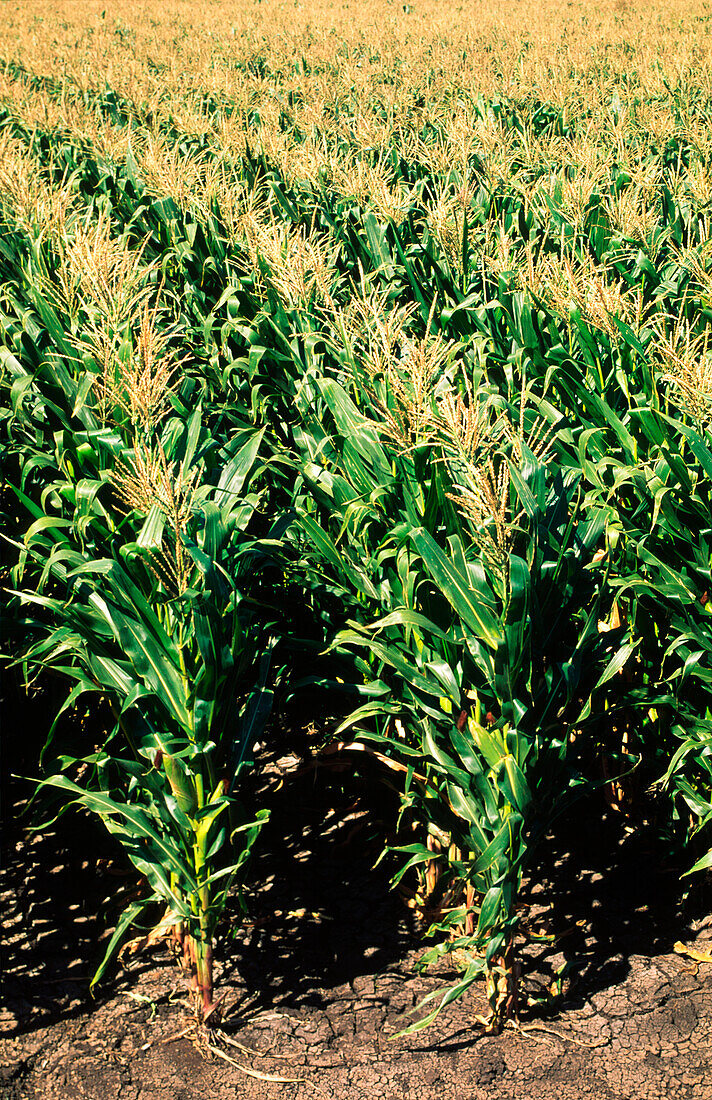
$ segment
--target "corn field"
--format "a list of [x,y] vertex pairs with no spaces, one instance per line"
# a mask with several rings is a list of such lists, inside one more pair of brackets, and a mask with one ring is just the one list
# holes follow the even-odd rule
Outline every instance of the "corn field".
[[490,1010],[472,1025],[493,1033],[518,1014],[527,922],[519,891],[539,848],[575,800],[587,800],[592,821],[609,806],[633,829],[650,822],[668,837],[690,882],[712,869],[712,12],[693,0],[402,2],[136,2],[34,2],[0,9],[0,447],[5,675],[27,686],[60,683],[64,694],[31,774],[35,825],[72,805],[98,818],[127,856],[141,885],[93,963],[98,984],[132,935],[166,939],[185,973],[197,1028],[217,1026],[222,1007],[213,967],[229,896],[240,896],[268,812],[250,794],[262,740],[277,736],[283,707],[339,715],[315,732],[311,751],[358,744],[397,789],[401,812],[386,846],[395,884],[422,921],[423,965],[450,955],[460,974],[417,1010],[407,1030],[422,1029],[476,982],[484,982]]

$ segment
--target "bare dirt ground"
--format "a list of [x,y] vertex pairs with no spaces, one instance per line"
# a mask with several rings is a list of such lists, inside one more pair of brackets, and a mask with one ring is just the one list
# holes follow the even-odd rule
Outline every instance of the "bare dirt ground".
[[532,1001],[567,967],[556,1006],[525,1008],[519,1025],[496,1037],[481,1035],[473,1017],[486,1007],[481,989],[445,1011],[429,1031],[394,1039],[425,992],[442,987],[452,972],[417,974],[418,932],[400,899],[388,890],[388,868],[372,866],[380,848],[378,801],[363,778],[300,771],[287,761],[273,766],[266,796],[273,816],[250,872],[254,887],[245,924],[227,920],[219,952],[225,964],[219,980],[227,994],[225,1023],[218,1052],[205,1054],[185,1034],[184,981],[163,947],[133,958],[91,999],[87,981],[102,952],[101,938],[135,883],[99,831],[77,815],[67,814],[49,830],[30,838],[15,820],[6,829],[1,907],[5,929],[3,1007],[0,1022],[0,1096],[8,1100],[159,1100],[330,1098],[362,1100],[575,1100],[589,1096],[602,1100],[712,1100],[712,966],[673,952],[677,939],[704,951],[712,948],[709,892],[681,908],[677,868],[667,867],[652,839],[626,832],[618,818],[590,823],[591,809],[559,832],[577,847],[553,840],[529,893],[532,931],[555,933],[555,945],[524,947],[526,992]]

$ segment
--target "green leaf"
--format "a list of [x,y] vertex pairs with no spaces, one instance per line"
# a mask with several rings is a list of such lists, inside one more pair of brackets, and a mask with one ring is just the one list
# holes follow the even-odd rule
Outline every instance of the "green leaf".
[[116,952],[128,929],[134,924],[153,901],[153,898],[140,901],[131,902],[121,914],[114,931],[110,939],[103,957],[90,982],[90,990],[93,990],[94,986],[99,983]]
[[485,607],[483,602],[469,584],[467,578],[457,571],[430,534],[420,527],[411,532],[411,538],[434,582],[467,627],[491,649],[496,650],[501,642],[501,629],[493,614]]

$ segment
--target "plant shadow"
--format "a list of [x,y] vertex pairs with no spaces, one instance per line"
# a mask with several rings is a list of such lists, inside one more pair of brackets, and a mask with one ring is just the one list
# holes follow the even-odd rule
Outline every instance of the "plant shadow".
[[226,967],[225,978],[240,978],[256,1007],[322,1006],[342,986],[351,986],[359,976],[376,974],[397,964],[416,944],[412,920],[400,897],[389,888],[394,859],[380,859],[388,829],[397,815],[398,795],[382,782],[383,775],[367,761],[340,760],[333,764],[303,763],[304,757],[278,758],[262,772],[269,780],[265,801],[271,812],[251,864],[249,878],[255,886],[248,905],[248,917],[235,933],[237,947]]
[[653,957],[672,953],[674,943],[692,934],[701,918],[709,914],[712,901],[708,884],[701,879],[685,886],[680,878],[691,860],[674,856],[659,831],[647,822],[632,829],[622,815],[614,812],[594,797],[576,804],[557,824],[556,831],[541,845],[536,865],[524,884],[522,899],[528,910],[527,929],[530,933],[548,935],[553,941],[548,945],[531,942],[523,949],[525,985],[530,996],[531,1015],[554,1016],[564,1007],[579,1007],[598,993],[623,982],[629,974],[631,956]]

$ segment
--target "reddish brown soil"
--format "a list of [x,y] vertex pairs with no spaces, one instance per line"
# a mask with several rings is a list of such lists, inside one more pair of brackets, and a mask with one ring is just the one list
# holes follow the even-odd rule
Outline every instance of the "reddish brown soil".
[[[352,777],[342,784],[287,769],[284,782],[267,793],[274,815],[250,874],[258,886],[250,900],[250,923],[227,922],[219,952],[226,962],[220,979],[228,1007],[218,1053],[203,1052],[181,1031],[186,1025],[182,979],[163,948],[134,959],[91,999],[86,988],[91,966],[101,954],[100,936],[134,883],[99,833],[78,817],[68,815],[33,840],[12,825],[8,830],[2,899],[5,939],[3,1012],[0,1023],[0,1095],[8,1100],[165,1100],[308,1098],[415,1100],[577,1100],[588,1095],[599,1100],[712,1100],[712,966],[672,952],[675,940],[712,950],[712,925],[701,906],[680,908],[677,872],[664,867],[654,844],[609,820],[597,830],[568,829],[579,837],[576,852],[553,846],[529,895],[536,930],[556,933],[555,946],[525,948],[526,992],[533,1000],[566,963],[573,964],[556,1007],[524,1009],[520,1026],[495,1037],[481,1036],[473,1017],[485,1007],[481,989],[445,1011],[429,1031],[394,1040],[423,993],[444,986],[448,971],[418,977],[413,968],[419,953],[416,930],[398,898],[387,890],[388,869],[371,867],[379,848],[377,809]],[[298,1079],[283,1084],[250,1073]]]

